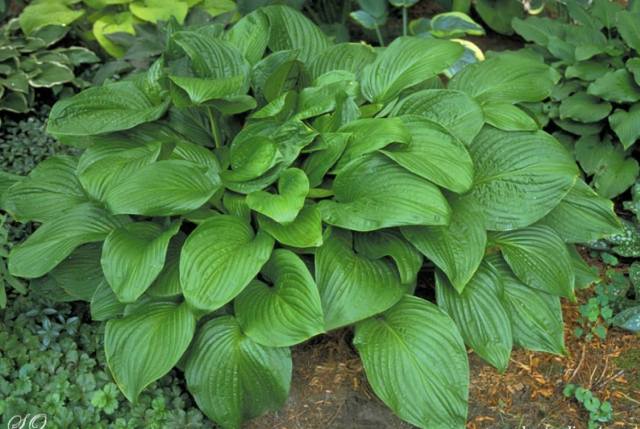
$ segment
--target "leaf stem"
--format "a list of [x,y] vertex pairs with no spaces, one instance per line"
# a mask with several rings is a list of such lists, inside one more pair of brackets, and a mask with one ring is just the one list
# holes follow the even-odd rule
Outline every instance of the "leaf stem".
[[212,135],[214,139],[216,149],[221,147],[221,139],[220,132],[215,119],[212,112],[211,107],[207,106],[206,109],[211,125],[211,129]]
[[402,15],[403,31],[403,35],[406,36],[407,36],[408,30],[407,22],[408,16],[407,8],[403,6],[402,11]]
[[376,34],[378,38],[379,43],[381,47],[384,47],[385,45],[379,26],[376,23],[375,30]]

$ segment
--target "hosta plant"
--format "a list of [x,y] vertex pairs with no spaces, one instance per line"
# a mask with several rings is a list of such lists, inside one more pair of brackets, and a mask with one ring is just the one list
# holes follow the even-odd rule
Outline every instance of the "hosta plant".
[[612,198],[624,192],[635,183],[640,171],[637,156],[636,142],[640,137],[640,44],[640,33],[637,25],[640,15],[637,3],[629,2],[629,9],[614,1],[597,0],[587,10],[577,2],[568,2],[566,6],[572,23],[541,17],[530,17],[524,20],[514,18],[513,25],[516,32],[532,44],[530,52],[539,55],[539,60],[549,63],[563,75],[548,101],[540,108],[559,130],[556,134],[574,154],[591,185],[603,197]]
[[[85,88],[89,85],[80,77],[76,76],[76,70],[84,65],[97,62],[99,58],[91,51],[81,46],[68,46],[67,40],[64,47],[62,41],[69,32],[69,25],[84,13],[56,14],[50,11],[46,21],[32,17],[30,10],[33,6],[29,6],[19,17],[9,21],[0,28],[0,112],[27,113],[32,106],[37,92],[42,88],[49,88],[60,97],[72,95],[74,91],[72,85],[78,88]],[[67,93],[60,94],[63,90]]]
[[[465,52],[458,42],[402,36],[380,51],[363,44],[333,44],[310,20],[286,6],[272,5],[246,15],[228,31],[213,25],[172,33],[163,56],[146,72],[131,80],[87,90],[54,106],[47,131],[69,144],[87,148],[80,157],[60,156],[46,161],[4,193],[1,204],[15,219],[42,223],[33,235],[10,253],[9,270],[13,275],[32,279],[31,286],[42,293],[90,301],[93,319],[106,320],[105,350],[110,369],[123,394],[134,403],[146,386],[176,366],[184,371],[188,387],[205,414],[225,428],[238,428],[247,420],[283,405],[288,395],[292,366],[290,347],[329,330],[354,325],[354,340],[373,390],[400,417],[422,428],[464,428],[466,419],[469,379],[465,344],[491,364],[504,371],[514,344],[564,355],[560,297],[574,299],[574,286],[593,279],[571,243],[593,240],[618,231],[619,224],[609,203],[577,178],[580,171],[562,145],[543,131],[518,129],[525,116],[512,103],[539,101],[547,97],[560,77],[555,70],[536,61],[507,56],[471,64],[455,75],[444,89],[429,89],[432,78],[456,62]],[[418,273],[426,260],[436,266],[436,304],[414,295]]]

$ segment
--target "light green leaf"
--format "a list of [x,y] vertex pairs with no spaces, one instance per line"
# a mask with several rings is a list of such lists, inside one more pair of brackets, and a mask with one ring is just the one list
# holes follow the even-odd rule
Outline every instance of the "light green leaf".
[[49,272],[70,254],[74,249],[83,244],[103,241],[113,229],[120,227],[129,222],[129,218],[125,216],[113,216],[109,213],[88,203],[84,203],[68,210],[61,216],[45,223],[23,243],[14,247],[9,258],[9,270],[12,275],[27,278],[39,277]]
[[613,209],[613,202],[599,196],[582,180],[578,180],[561,202],[545,217],[538,224],[553,228],[566,243],[583,243],[596,241],[604,237],[621,231],[621,225]]
[[344,70],[353,73],[359,81],[364,68],[376,59],[377,55],[371,46],[359,43],[342,43],[335,45],[331,45],[319,53],[310,63],[309,68],[311,80],[315,80],[322,75],[328,72],[336,70]]
[[324,331],[324,318],[318,289],[304,262],[290,250],[276,249],[261,271],[263,276],[271,285],[258,280],[252,281],[234,301],[234,310],[239,324],[246,335],[261,345],[272,347],[286,347],[298,344]]
[[222,215],[209,218],[197,227],[190,235],[183,248],[180,260],[180,276],[185,298],[190,307],[200,312],[209,313],[219,308],[237,296],[257,274],[270,257],[274,244],[273,238],[260,230],[255,236],[251,225],[232,215]]
[[261,228],[272,236],[280,243],[289,246],[300,248],[318,247],[323,244],[322,235],[322,215],[317,205],[308,205],[303,207],[294,221],[285,225],[277,222],[272,219],[262,215],[258,215],[258,221]]
[[631,74],[625,69],[618,69],[618,70],[607,73],[590,84],[587,89],[587,93],[591,95],[596,96],[604,100],[620,103],[634,103],[640,100],[640,88],[635,82]]
[[215,154],[209,149],[201,146],[197,144],[186,141],[178,141],[171,153],[171,159],[183,160],[198,164],[209,168],[218,174],[221,170],[219,161]]
[[510,316],[513,330],[514,343],[531,350],[543,351],[560,355],[568,355],[564,345],[564,329],[560,299],[556,296],[531,288],[523,284],[513,273],[502,257],[497,252],[487,255],[486,261],[497,270],[498,275],[504,287],[503,302]]
[[444,226],[423,226],[401,227],[402,234],[428,258],[444,271],[455,289],[460,293],[476,271],[484,255],[487,239],[484,218],[482,210],[472,196],[456,197],[450,199],[452,213],[450,225]]
[[184,97],[185,92],[192,104],[201,104],[209,100],[220,99],[233,95],[241,91],[243,86],[246,82],[246,77],[242,75],[206,79],[194,77],[169,76],[170,81],[181,89],[184,93],[175,88],[172,89],[172,96],[174,103],[179,107],[189,107],[190,104],[185,104]]
[[489,233],[489,245],[499,247],[505,259],[517,277],[525,284],[531,287],[550,294],[575,300],[573,289],[574,285],[574,274],[570,255],[564,242],[552,229],[546,226],[535,225],[514,231]]
[[323,200],[319,204],[325,223],[357,231],[369,231],[388,227],[408,225],[447,225],[450,219],[450,209],[440,190],[434,185],[405,169],[383,155],[376,154],[362,157],[351,162],[337,175],[333,185],[335,201]]
[[587,135],[579,138],[576,142],[574,148],[575,156],[582,169],[587,175],[591,175],[597,172],[601,166],[601,160],[607,155],[615,150],[612,144],[610,136],[606,136],[601,140],[600,136],[596,135]]
[[154,121],[163,115],[167,108],[169,103],[168,99],[160,105],[154,106],[146,95],[133,82],[120,82],[106,86],[90,88],[73,97],[59,101],[54,106],[51,112],[46,132],[56,135],[72,135],[79,136],[92,135],[129,129],[142,123]]
[[616,109],[614,113],[608,117],[610,126],[615,133],[617,135],[625,150],[632,146],[640,137],[640,104],[635,104],[630,107],[628,112],[622,109]]
[[466,67],[454,76],[449,83],[448,89],[464,91],[475,98],[479,103],[492,102],[530,102],[541,101],[548,97],[555,85],[562,76],[554,69],[540,62],[520,57],[502,55],[472,64]]
[[429,119],[414,115],[400,117],[410,132],[411,140],[402,145],[394,144],[380,151],[411,172],[440,186],[458,193],[462,193],[471,189],[473,182],[473,167],[471,159],[464,145],[445,128]]
[[267,46],[269,27],[269,22],[265,13],[260,8],[241,18],[226,34],[227,40],[232,44],[237,47],[251,65],[256,64],[263,56]]
[[325,231],[323,245],[316,250],[315,259],[315,273],[317,285],[319,290],[325,319],[325,327],[327,331],[351,324],[386,310],[396,303],[404,295],[406,286],[402,284],[400,277],[393,263],[385,259],[372,260],[366,257],[353,253],[352,232],[335,228],[330,228]]
[[453,321],[437,306],[417,297],[405,295],[397,304],[381,315],[365,320],[356,326],[354,343],[360,354],[369,381],[376,394],[401,418],[422,428],[450,428],[461,429],[465,427],[468,403],[468,362],[463,341]]
[[127,33],[135,36],[134,20],[136,20],[131,12],[123,12],[114,14],[106,14],[102,16],[94,22],[92,30],[93,35],[100,45],[112,56],[116,58],[120,58],[125,54],[126,50],[123,46],[117,44],[106,36],[114,33]]
[[269,5],[263,9],[270,21],[270,30],[268,46],[274,52],[289,50],[299,50],[298,59],[307,64],[318,54],[331,45],[330,41],[320,29],[302,14],[289,7],[281,5]]
[[484,122],[482,109],[478,103],[466,93],[458,91],[433,89],[416,92],[402,99],[391,112],[389,116],[419,115],[432,120],[447,128],[450,132],[466,145],[470,143],[480,130]]
[[108,364],[115,381],[127,399],[135,404],[139,395],[149,384],[165,375],[174,367],[189,345],[194,335],[196,324],[196,317],[188,311],[187,306],[163,302],[148,302],[140,306],[132,313],[120,319],[108,320],[105,331],[105,351]]
[[246,203],[251,209],[285,225],[293,222],[304,205],[305,198],[309,191],[309,183],[305,174],[302,170],[295,168],[291,168],[282,173],[278,182],[278,194],[272,194],[265,191],[261,191],[249,193],[246,198]]
[[389,257],[394,260],[400,276],[401,282],[406,285],[411,284],[416,280],[419,271],[422,266],[423,258],[421,254],[412,244],[407,242],[398,229],[385,229],[364,233],[355,233],[354,247],[357,252],[370,259],[375,260]]
[[470,347],[481,357],[500,371],[504,373],[508,364],[513,344],[513,335],[510,317],[502,300],[503,292],[503,285],[494,267],[482,262],[462,292],[459,292],[450,284],[446,276],[440,271],[436,271],[436,295],[438,306],[446,311],[456,324],[466,344]]
[[240,142],[240,139],[235,139],[230,152],[232,170],[222,172],[222,179],[226,182],[239,182],[254,179],[265,173],[283,159],[279,152],[276,144],[270,137],[259,135],[255,135]]
[[175,18],[180,25],[183,24],[188,12],[189,7],[187,3],[179,1],[169,2],[162,0],[144,0],[140,1],[132,2],[129,7],[134,16],[142,20],[156,24],[160,21],[168,21],[171,17]]
[[617,21],[617,30],[627,44],[638,52],[640,52],[640,31],[638,27],[638,23],[640,20],[640,13],[628,11],[621,11],[616,15]]
[[605,198],[614,198],[626,190],[635,183],[636,179],[640,173],[640,167],[637,160],[631,157],[627,158],[624,152],[617,148],[609,152],[599,159],[599,164],[598,169],[593,179],[592,184],[598,194]]
[[68,156],[55,156],[44,161],[35,168],[26,179],[22,180],[10,187],[8,191],[2,196],[2,208],[11,214],[13,218],[23,223],[30,221],[44,222],[58,219],[62,212],[86,202],[87,198],[76,176],[77,158]]
[[165,261],[169,240],[177,233],[180,226],[179,221],[173,224],[165,231],[160,225],[150,222],[135,222],[113,230],[105,240],[101,263],[104,274],[119,300],[124,303],[133,303],[146,291],[163,269]]
[[397,97],[405,89],[420,83],[441,72],[454,63],[464,54],[464,48],[458,43],[442,40],[411,37],[399,37],[393,41],[373,63],[365,67],[362,78],[362,92],[366,99],[374,103],[380,103],[387,104]]
[[411,142],[412,137],[411,133],[400,118],[368,118],[352,121],[341,127],[337,132],[351,134],[351,138],[338,162],[332,170],[334,174],[339,172],[351,161],[365,154],[373,152],[386,146],[392,143],[399,143],[403,144]]
[[579,91],[570,96],[562,101],[559,108],[560,119],[571,119],[580,122],[586,123],[597,122],[607,117],[612,110],[612,105],[608,102],[603,102],[597,97],[588,94],[583,91]]
[[29,5],[19,14],[19,25],[27,37],[35,30],[48,25],[61,26],[67,26],[84,15],[84,10],[73,10],[63,3],[58,1],[47,1]]
[[488,230],[509,230],[529,225],[542,218],[554,208],[574,184],[579,172],[572,158],[554,138],[543,132],[506,132],[490,127],[485,127],[469,146],[469,152],[474,163],[475,172],[473,194],[484,209]]
[[537,131],[539,128],[535,120],[523,110],[509,103],[497,102],[489,102],[482,105],[486,123],[505,131]]
[[278,410],[283,406],[289,394],[292,370],[291,354],[289,348],[276,348],[261,346],[243,333],[236,319],[231,316],[224,316],[209,321],[200,327],[186,364],[185,375],[189,391],[194,397],[198,406],[206,415],[225,429],[240,429],[245,422],[270,410]]
[[130,174],[111,189],[106,196],[106,203],[110,211],[115,214],[135,214],[149,216],[169,216],[187,213],[200,207],[221,187],[220,177],[210,168],[187,161],[179,160],[165,160],[145,165]]
[[[376,18],[366,11],[362,10],[358,10],[349,13],[349,15],[355,23],[364,28],[368,30],[375,30],[379,25],[383,25],[385,23],[379,23]],[[386,15],[383,20],[386,21]]]

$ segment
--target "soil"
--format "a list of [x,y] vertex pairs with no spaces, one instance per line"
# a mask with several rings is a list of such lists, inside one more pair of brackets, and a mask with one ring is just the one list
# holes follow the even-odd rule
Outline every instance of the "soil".
[[[566,384],[570,383],[590,389],[602,401],[608,400],[612,403],[615,416],[614,421],[601,424],[603,428],[640,428],[640,336],[616,329],[610,329],[604,341],[596,338],[588,342],[574,337],[573,330],[578,325],[579,305],[584,304],[594,294],[591,288],[578,291],[578,304],[563,300],[563,312],[565,320],[565,344],[570,354],[567,358],[514,347],[508,369],[502,374],[469,350],[470,378],[468,429],[546,429],[557,428],[588,429],[588,414],[577,401],[565,399],[562,392]],[[352,334],[349,329],[342,329],[293,348],[294,371],[290,398],[283,409],[268,414],[247,424],[246,429],[409,429],[414,427],[395,416],[375,395],[368,383],[357,353],[351,344]],[[591,265],[597,265],[597,261],[591,260]]]

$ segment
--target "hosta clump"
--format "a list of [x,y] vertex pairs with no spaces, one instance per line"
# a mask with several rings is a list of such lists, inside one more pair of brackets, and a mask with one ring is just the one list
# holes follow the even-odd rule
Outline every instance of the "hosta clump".
[[[289,347],[329,330],[355,324],[355,342],[374,390],[402,418],[421,427],[465,427],[469,374],[464,342],[502,371],[514,344],[560,354],[565,353],[559,297],[573,298],[573,285],[591,281],[591,274],[570,243],[589,241],[619,230],[610,202],[599,197],[581,180],[572,158],[554,138],[541,131],[519,131],[512,126],[513,103],[545,99],[560,76],[551,67],[532,61],[503,56],[468,66],[452,78],[446,89],[430,89],[425,82],[457,61],[465,49],[451,41],[401,37],[379,52],[364,44],[332,44],[320,30],[300,14],[284,6],[270,6],[245,16],[229,32],[213,25],[172,34],[163,57],[138,79],[90,89],[53,106],[48,132],[71,144],[87,148],[81,157],[58,157],[43,162],[29,177],[12,186],[3,197],[2,206],[19,220],[42,222],[37,232],[11,252],[9,266],[12,274],[33,279],[33,287],[50,294],[63,292],[91,302],[92,317],[107,321],[105,344],[107,360],[120,389],[133,402],[145,387],[177,365],[184,369],[188,387],[202,410],[224,428],[239,428],[246,420],[282,406],[288,394],[292,365]],[[425,257],[437,265],[437,305],[412,295]]]
[[564,76],[552,93],[549,101],[538,107],[561,131],[554,133],[572,152],[586,175],[591,177],[590,183],[602,197],[612,198],[624,192],[635,183],[640,171],[637,156],[636,142],[640,136],[640,60],[638,54],[640,47],[637,25],[640,15],[637,3],[629,2],[627,9],[615,1],[595,0],[587,10],[578,2],[567,2],[566,6],[573,24],[547,18],[531,17],[524,20],[514,19],[513,26],[516,32],[532,44],[528,52],[556,68]]

